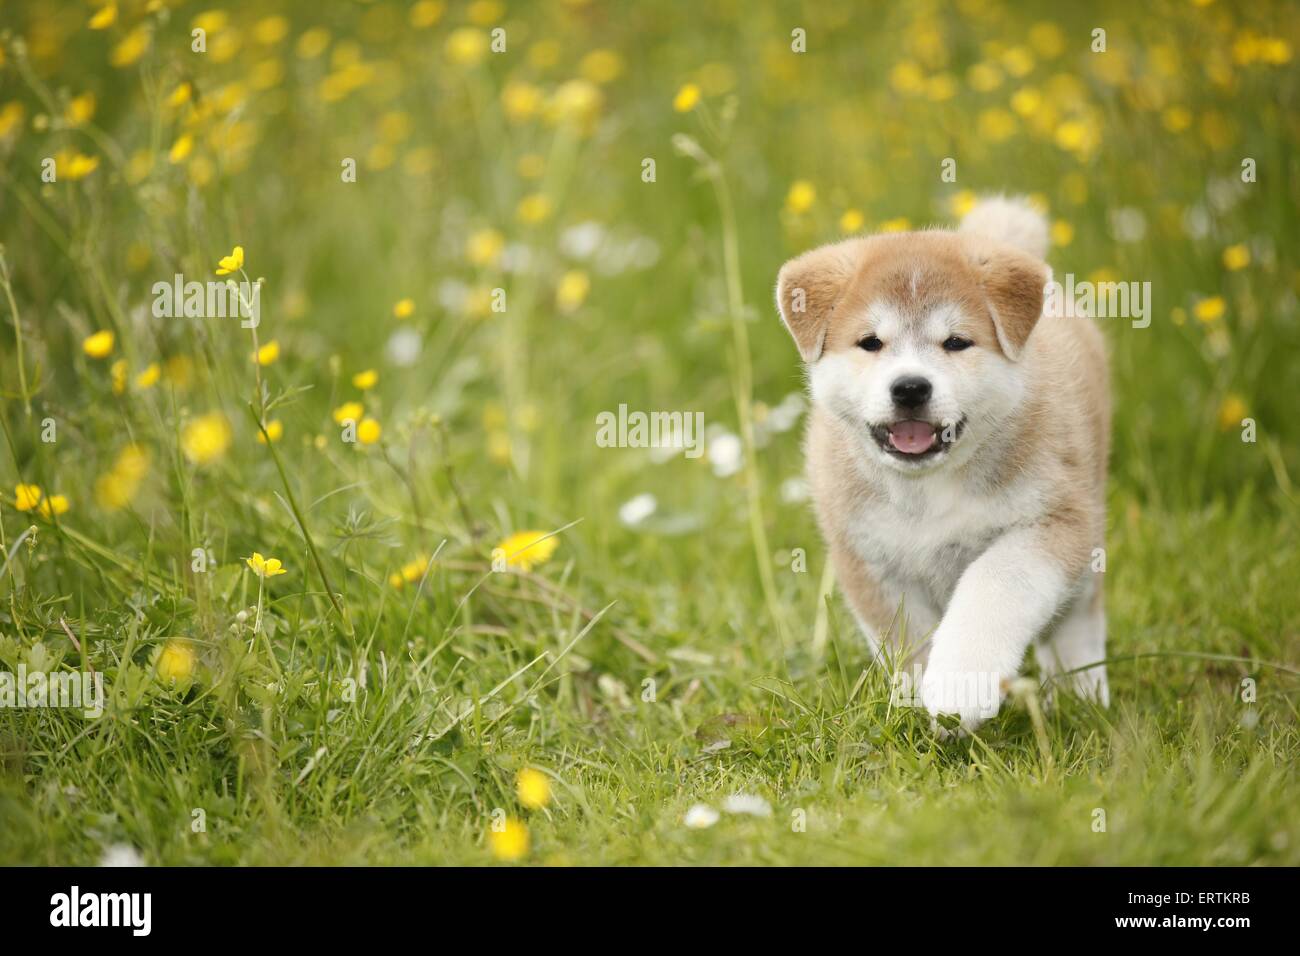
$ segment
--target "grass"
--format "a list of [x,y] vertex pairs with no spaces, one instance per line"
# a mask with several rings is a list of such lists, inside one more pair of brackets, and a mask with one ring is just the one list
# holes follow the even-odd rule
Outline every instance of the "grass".
[[[283,40],[256,5],[227,4],[207,60],[185,52],[193,4],[163,22],[126,5],[108,31],[86,30],[82,5],[57,2],[21,13],[0,65],[0,104],[21,103],[22,122],[0,132],[2,217],[0,670],[93,668],[105,678],[107,712],[0,708],[0,863],[89,864],[123,843],[154,864],[492,863],[494,811],[524,821],[530,862],[549,864],[1295,864],[1300,861],[1300,653],[1296,395],[1295,130],[1285,110],[1297,83],[1260,36],[1300,41],[1293,9],[1136,11],[1117,4],[1100,17],[1125,73],[1085,49],[1092,22],[1049,6],[939,16],[892,11],[869,31],[847,7],[782,5],[746,17],[687,4],[612,16],[600,6],[503,13],[514,53],[457,63],[452,31],[492,27],[481,5],[451,5],[433,25],[415,26],[405,5],[290,9]],[[947,222],[970,190],[1038,193],[1074,237],[1052,251],[1055,270],[1153,282],[1152,326],[1109,322],[1117,404],[1106,568],[1112,707],[1020,696],[972,739],[938,741],[924,716],[896,705],[837,596],[823,601],[825,555],[806,505],[788,484],[802,469],[797,433],[775,410],[802,386],[795,352],[768,302],[783,259],[839,235],[840,214],[854,207],[873,229],[893,218]],[[256,345],[281,344],[274,364],[253,364],[254,336],[232,319],[154,319],[150,286],[179,272],[203,282],[237,243],[264,284]],[[740,437],[733,465],[595,446],[595,415],[618,408],[704,411],[715,451]],[[555,555],[530,570],[493,571],[493,552],[511,533],[554,531]],[[765,798],[771,817],[727,814],[706,830],[684,826],[687,810],[741,793]],[[1026,87],[1046,103],[997,143],[976,131]],[[84,178],[40,184],[40,159],[66,149],[101,159]],[[346,443],[330,412],[352,400],[383,427],[378,442]],[[953,100],[910,93],[902,61],[957,82]],[[522,807],[515,775],[530,766],[552,781],[545,808]],[[65,514],[18,510],[20,482],[69,498]],[[1146,237],[1119,243],[1109,226],[1119,208],[1143,211]],[[534,86],[545,105],[534,117],[509,110],[510,83]],[[143,22],[152,39],[134,62],[102,67]],[[287,574],[260,580],[243,563],[254,551],[283,560]],[[629,527],[619,508],[642,493],[656,497],[655,514]],[[674,113],[673,94],[688,81],[704,91],[694,111]],[[111,354],[95,359],[81,343],[101,328],[115,332]],[[1000,63],[996,90],[971,86],[970,66]],[[622,74],[603,80],[590,51],[614,51]],[[92,117],[67,121],[71,97],[94,91]],[[1242,154],[1258,159],[1258,183],[1233,186]],[[182,81],[212,108],[165,104]],[[789,53],[791,24],[809,30],[810,53]],[[421,343],[414,363],[391,346],[398,331]],[[816,187],[812,206],[786,200],[796,180]],[[581,223],[600,225],[598,250],[583,255]],[[535,194],[551,207],[540,221],[516,209]],[[931,173],[947,155],[959,159],[957,184]],[[1095,147],[1059,132],[1070,121],[1098,135]],[[240,37],[229,59],[212,57],[225,31]],[[313,26],[330,30],[319,55],[302,38]],[[338,179],[344,156],[359,157],[357,182]],[[166,155],[187,131],[192,151],[175,163]],[[370,367],[380,382],[362,392],[351,376]],[[1241,417],[1255,419],[1258,441],[1241,441]],[[230,433],[193,431],[215,414]],[[284,428],[274,443],[256,437],[272,420]],[[503,314],[484,304],[505,288]]]

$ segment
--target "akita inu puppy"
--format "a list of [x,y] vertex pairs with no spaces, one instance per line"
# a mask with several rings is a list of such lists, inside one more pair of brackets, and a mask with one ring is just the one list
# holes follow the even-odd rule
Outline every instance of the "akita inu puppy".
[[[978,203],[958,228],[855,238],[809,251],[785,264],[777,281],[777,305],[806,365],[813,407],[806,440],[807,471],[816,511],[843,594],[873,647],[925,667],[918,696],[931,715],[956,714],[968,730],[997,711],[1006,683],[1016,676],[1031,643],[1046,675],[1070,671],[1105,659],[1102,575],[1094,571],[1102,547],[1110,414],[1107,365],[1102,335],[1091,318],[1045,315],[1047,222],[1023,200],[995,198]],[[1058,682],[1105,703],[1109,694],[1104,666],[1074,672]]]

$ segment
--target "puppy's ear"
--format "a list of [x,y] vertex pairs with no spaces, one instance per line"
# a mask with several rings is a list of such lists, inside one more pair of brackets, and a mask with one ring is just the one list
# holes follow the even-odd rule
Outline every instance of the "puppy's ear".
[[970,250],[971,261],[978,274],[1000,347],[1005,355],[1013,361],[1018,360],[1029,337],[1043,311],[1046,287],[1051,278],[1051,269],[1038,258],[1007,245],[979,243]]
[[821,355],[831,314],[861,262],[866,239],[853,239],[815,249],[787,262],[779,272],[776,290],[777,304],[784,322],[793,337],[805,363],[815,362]]

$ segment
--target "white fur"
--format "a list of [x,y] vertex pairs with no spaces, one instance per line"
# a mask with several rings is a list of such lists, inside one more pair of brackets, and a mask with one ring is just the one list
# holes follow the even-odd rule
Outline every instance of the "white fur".
[[979,234],[1010,244],[1039,258],[1046,258],[1049,241],[1048,220],[1023,198],[990,197],[979,201],[964,218],[960,226],[960,231]]
[[1105,666],[1094,666],[1105,659],[1106,622],[1103,610],[1091,600],[1096,584],[1093,571],[1088,570],[1080,583],[1079,594],[1073,606],[1049,635],[1035,646],[1035,658],[1044,677],[1051,678],[1074,671],[1078,672],[1059,677],[1049,685],[1049,695],[1054,696],[1057,690],[1064,689],[1107,706],[1110,700]]
[[[958,714],[965,729],[972,729],[997,711],[1002,683],[1015,678],[1031,640],[1047,626],[1067,596],[1069,583],[1030,530],[1014,530],[1003,535],[963,571],[943,619],[935,631],[922,685],[922,701],[930,712]],[[991,699],[975,700],[960,698],[959,689],[972,683],[977,687],[990,686],[995,689]]]

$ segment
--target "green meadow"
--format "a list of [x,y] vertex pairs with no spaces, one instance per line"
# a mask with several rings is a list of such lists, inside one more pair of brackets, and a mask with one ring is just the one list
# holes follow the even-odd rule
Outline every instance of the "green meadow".
[[[1269,864],[1300,864],[1300,558],[1297,535],[1300,139],[1297,7],[1281,2],[1031,3],[450,2],[9,2],[0,17],[0,864]],[[855,233],[953,224],[980,194],[1026,194],[1050,216],[1056,277],[1151,284],[1149,320],[1107,319],[1115,407],[1106,559],[1110,708],[1023,687],[973,737],[940,738],[924,712],[898,705],[834,587],[802,482],[803,372],[772,301],[776,270],[799,251]],[[700,449],[605,447],[597,423],[622,407],[703,421]],[[102,714],[17,697],[18,673],[103,688]]]

